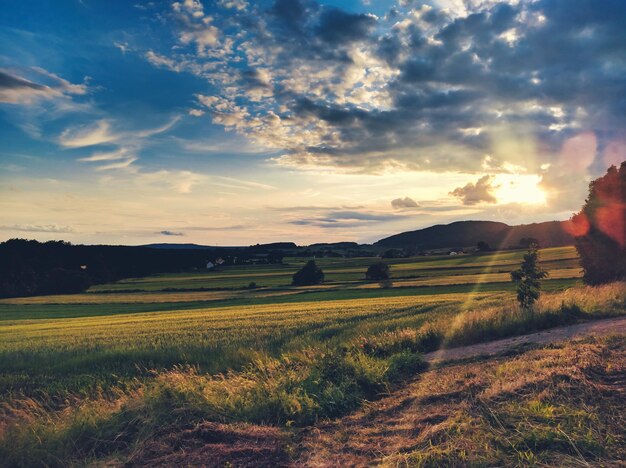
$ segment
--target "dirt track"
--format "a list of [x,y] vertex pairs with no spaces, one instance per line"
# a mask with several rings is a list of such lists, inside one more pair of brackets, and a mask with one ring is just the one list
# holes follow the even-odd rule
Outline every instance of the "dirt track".
[[592,334],[606,335],[613,333],[626,333],[626,316],[617,318],[600,320],[573,325],[554,328],[539,332],[490,342],[449,349],[444,349],[424,355],[424,359],[431,363],[469,358],[479,356],[492,356],[525,344],[545,344],[557,342]]
[[[325,467],[338,466],[360,467],[379,466],[404,466],[409,464],[404,455],[417,451],[429,452],[437,459],[437,450],[454,454],[466,450],[484,456],[495,456],[496,451],[472,441],[478,414],[487,406],[490,410],[509,401],[523,403],[525,396],[539,394],[556,398],[555,383],[567,375],[567,386],[577,385],[576,394],[583,394],[586,387],[596,389],[589,406],[600,396],[603,403],[612,402],[612,410],[618,415],[623,414],[626,391],[626,350],[623,346],[613,349],[594,343],[576,345],[567,343],[565,348],[529,350],[507,358],[501,354],[524,344],[543,344],[567,342],[571,339],[592,335],[626,335],[626,317],[556,328],[518,337],[426,354],[426,359],[432,363],[448,361],[450,365],[435,366],[401,388],[353,413],[337,420],[320,423],[305,432],[299,443],[299,456],[289,466]],[[606,460],[577,458],[554,458],[553,466],[622,466],[626,458],[621,452],[610,454]],[[437,466],[465,466],[465,462],[448,463],[442,458]],[[478,356],[492,356],[467,363],[456,361]],[[509,462],[495,461],[490,466],[508,466]],[[483,421],[478,429],[491,427]],[[500,427],[491,428],[496,432],[501,431]],[[483,460],[479,465],[490,465]],[[465,433],[463,427],[471,427]]]

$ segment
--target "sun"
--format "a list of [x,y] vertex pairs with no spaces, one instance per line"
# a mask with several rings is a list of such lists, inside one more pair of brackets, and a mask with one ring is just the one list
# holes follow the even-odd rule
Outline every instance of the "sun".
[[495,195],[499,204],[510,204],[514,203],[528,205],[547,205],[547,200],[546,195],[539,185],[541,177],[537,175],[509,174],[500,174],[496,176],[493,184],[497,187],[495,191]]

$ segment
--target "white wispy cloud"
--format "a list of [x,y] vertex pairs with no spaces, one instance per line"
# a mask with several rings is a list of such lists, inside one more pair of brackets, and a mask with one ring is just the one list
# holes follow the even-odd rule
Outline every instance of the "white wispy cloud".
[[122,138],[123,134],[112,132],[110,121],[102,119],[90,125],[68,128],[62,132],[58,139],[58,143],[62,146],[69,148],[79,148],[115,142]]

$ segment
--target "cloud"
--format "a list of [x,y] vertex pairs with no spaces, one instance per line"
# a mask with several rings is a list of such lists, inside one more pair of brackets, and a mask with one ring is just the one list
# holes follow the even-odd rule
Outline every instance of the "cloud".
[[215,181],[213,182],[215,185],[219,185],[228,187],[249,189],[276,190],[276,187],[271,185],[229,177],[223,176],[214,176]]
[[189,139],[173,138],[185,151],[196,153],[211,154],[265,154],[275,152],[268,148],[255,145],[243,138],[239,137],[221,140],[216,138],[206,139]]
[[79,158],[77,161],[86,162],[116,161],[114,160],[124,159],[128,157],[130,149],[128,148],[121,147],[113,151],[107,152],[97,152],[88,157]]
[[118,141],[121,137],[121,134],[111,133],[111,126],[109,121],[102,119],[90,125],[70,128],[63,131],[58,139],[59,144],[68,148],[77,148],[91,146]]
[[409,209],[418,208],[419,206],[417,202],[416,202],[412,199],[408,197],[404,197],[406,198],[398,198],[391,201],[391,204],[394,209]]
[[459,187],[453,190],[450,194],[461,199],[464,205],[475,205],[479,203],[497,203],[497,200],[493,192],[497,187],[492,184],[494,176],[486,175],[478,179],[477,183],[468,183],[463,187]]
[[43,101],[65,98],[71,95],[81,95],[86,94],[87,88],[85,84],[73,84],[62,78],[39,67],[32,67],[24,70],[25,74],[30,75],[40,81],[39,83],[28,79],[8,69],[0,68],[0,103],[28,105]]
[[112,151],[96,152],[88,156],[78,158],[79,162],[98,163],[95,167],[96,171],[135,169],[132,165],[139,159],[138,154],[144,145],[146,139],[165,132],[170,129],[181,119],[181,115],[176,115],[162,125],[152,128],[130,131],[115,130],[109,120],[101,119],[89,125],[68,128],[61,133],[57,140],[60,145],[66,148],[82,148],[103,145],[112,145],[118,147]]
[[377,21],[375,16],[364,14],[351,14],[335,8],[329,8],[324,10],[320,17],[319,23],[316,30],[317,34],[323,41],[334,44],[355,41],[365,39],[375,26]]
[[[288,224],[313,226],[328,229],[349,228],[370,225],[374,225],[385,222],[402,220],[407,217],[403,215],[363,211],[347,210],[329,210],[317,216],[298,219],[290,219]],[[317,210],[319,207],[294,207],[293,210],[303,211],[312,210]],[[286,211],[283,209],[278,209],[278,211]]]
[[49,225],[44,225],[29,224],[25,225],[9,225],[0,226],[0,230],[7,231],[32,232],[45,233],[73,233],[74,229],[69,226]]
[[[298,168],[331,167],[350,172],[378,173],[394,169],[479,172],[486,154],[492,157],[494,169],[505,171],[505,160],[538,174],[540,164],[557,160],[564,141],[583,130],[599,129],[598,152],[610,141],[626,138],[626,115],[623,111],[623,97],[626,93],[626,35],[621,21],[626,15],[626,2],[610,1],[600,9],[593,0],[581,0],[573,10],[568,0],[544,0],[511,2],[442,0],[431,6],[410,2],[384,16],[377,17],[324,6],[313,0],[276,0],[269,9],[260,2],[250,2],[246,8],[220,8],[219,3],[207,14],[198,2],[175,3],[170,23],[177,41],[176,47],[146,57],[156,65],[195,74],[206,80],[214,96],[198,96],[198,102],[206,108],[213,121],[258,143],[282,151],[272,162]],[[533,153],[498,151],[509,128],[519,134]]]
[[121,53],[125,55],[131,48],[127,42],[122,42],[114,41],[113,45],[121,51]]
[[179,72],[183,70],[184,66],[172,59],[162,55],[158,54],[150,50],[145,53],[145,57],[149,63],[155,66],[160,68],[164,68],[168,69],[172,71]]
[[166,236],[183,236],[186,235],[182,232],[176,232],[167,230],[164,230],[159,232],[159,234]]
[[172,191],[179,194],[187,194],[191,193],[193,188],[198,185],[208,181],[209,177],[199,173],[185,170],[160,170],[156,171],[139,171],[133,174],[134,182],[140,186],[150,186],[160,188],[168,191]]

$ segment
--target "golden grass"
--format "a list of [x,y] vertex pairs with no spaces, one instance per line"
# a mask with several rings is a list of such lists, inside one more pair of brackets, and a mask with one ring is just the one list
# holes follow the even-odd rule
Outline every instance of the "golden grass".
[[626,381],[626,337],[587,339],[484,361],[450,365],[426,372],[406,387],[345,418],[324,424],[306,434],[299,443],[296,464],[311,466],[457,467],[476,466],[621,466],[626,458]]
[[581,319],[608,317],[626,313],[626,282],[618,282],[596,287],[583,286],[559,292],[544,293],[531,311],[522,309],[512,297],[494,306],[483,306],[472,303],[471,308],[458,314],[450,321],[440,321],[434,326],[442,333],[444,346],[451,347],[496,339],[577,321]]

